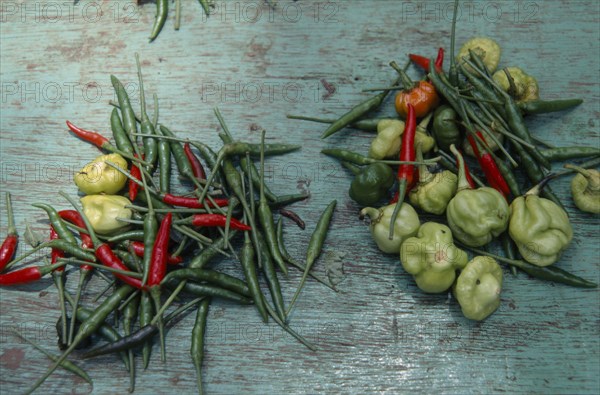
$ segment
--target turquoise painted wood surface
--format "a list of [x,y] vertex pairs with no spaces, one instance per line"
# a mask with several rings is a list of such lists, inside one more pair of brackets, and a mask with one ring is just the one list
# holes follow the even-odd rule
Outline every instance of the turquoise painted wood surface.
[[[320,211],[334,197],[339,203],[322,258],[314,269],[323,275],[341,261],[344,276],[337,294],[314,282],[309,282],[291,318],[291,325],[319,347],[312,353],[271,323],[263,325],[254,310],[216,300],[209,315],[204,381],[207,394],[250,393],[598,393],[600,386],[600,292],[543,283],[521,275],[515,278],[506,273],[500,310],[483,323],[468,322],[451,296],[421,294],[393,256],[382,256],[371,241],[367,226],[356,219],[359,207],[346,196],[351,176],[319,151],[325,147],[348,147],[365,153],[372,135],[351,131],[320,141],[321,125],[285,120],[288,113],[337,116],[367,96],[361,89],[387,85],[394,75],[386,64],[414,52],[432,56],[440,45],[448,48],[452,2],[368,1],[281,1],[273,12],[260,0],[217,1],[214,16],[204,19],[198,2],[183,0],[182,30],[174,32],[172,14],[159,38],[150,45],[147,40],[155,10],[153,3],[137,7],[130,1],[83,1],[72,7],[69,2],[4,0],[0,5],[0,69],[1,89],[0,190],[12,192],[17,224],[22,233],[26,224],[46,235],[47,219],[29,204],[43,200],[62,209],[69,206],[57,194],[58,189],[76,195],[71,175],[98,153],[66,132],[65,120],[108,134],[111,98],[110,74],[118,75],[135,98],[138,89],[133,52],[140,52],[147,92],[159,94],[160,121],[187,137],[200,139],[216,147],[219,142],[213,108],[218,105],[236,137],[257,141],[262,127],[268,131],[268,140],[303,144],[300,152],[267,161],[268,180],[277,194],[309,189],[312,198],[293,207],[309,224],[304,232],[286,223],[286,239],[293,254],[301,258]],[[457,34],[458,44],[476,34],[495,37],[504,49],[502,65],[519,65],[538,78],[543,98],[583,97],[586,102],[573,111],[527,119],[534,134],[557,145],[599,145],[599,7],[594,1],[473,1],[462,5]],[[13,328],[54,352],[57,294],[49,279],[36,286],[0,289],[0,393],[22,393],[50,364],[43,356],[10,334]],[[137,393],[195,392],[196,378],[188,352],[193,314],[169,330],[167,364],[160,363],[157,348],[148,371],[138,370]],[[568,193],[568,178],[552,184],[567,206],[575,231],[574,241],[559,263],[561,267],[591,280],[600,281],[599,218],[577,211]],[[94,378],[94,389],[69,373],[57,372],[45,383],[44,393],[125,393],[129,378],[116,358],[110,356],[79,362]],[[282,280],[286,301],[291,298],[301,273],[293,272]],[[85,298],[87,304],[104,284],[94,280]],[[218,264],[234,274],[240,274],[235,263],[226,259]],[[1,234],[6,230],[5,207],[1,207]],[[393,112],[390,100],[381,113]],[[328,95],[323,80],[336,90]],[[75,273],[66,286],[75,289]]]

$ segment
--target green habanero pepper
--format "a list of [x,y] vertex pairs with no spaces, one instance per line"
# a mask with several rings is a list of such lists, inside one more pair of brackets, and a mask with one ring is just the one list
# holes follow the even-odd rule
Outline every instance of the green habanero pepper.
[[420,226],[420,223],[418,215],[412,206],[404,202],[401,207],[394,225],[394,232],[392,240],[389,239],[390,227],[391,218],[397,203],[385,206],[378,209],[370,207],[366,207],[361,210],[360,215],[361,220],[366,215],[371,218],[370,229],[374,239],[379,249],[385,253],[394,254],[398,254],[402,243],[405,239],[416,235]]
[[464,159],[455,146],[451,145],[450,149],[458,159],[459,163],[458,191],[447,207],[446,212],[448,224],[456,239],[471,247],[478,247],[486,244],[506,230],[509,219],[509,207],[504,197],[496,190],[489,187],[471,188],[465,176],[465,170]]
[[447,151],[451,144],[459,145],[461,139],[461,133],[458,127],[457,120],[458,115],[454,109],[448,105],[444,104],[436,109],[434,113],[433,126],[433,134],[438,148]]
[[400,250],[400,260],[404,269],[413,276],[418,287],[426,293],[439,293],[448,290],[456,279],[456,269],[462,269],[467,264],[468,258],[466,253],[455,246],[451,230],[445,225],[432,222],[427,222],[420,227],[417,236],[406,239],[402,244]]
[[[375,159],[393,158],[397,158],[400,151],[401,141],[401,137],[404,131],[405,125],[403,121],[396,119],[383,119],[377,123],[377,136],[372,140],[368,156]],[[415,145],[421,144],[424,153],[428,152],[433,148],[435,141],[427,132],[427,126],[432,116],[428,114],[420,123],[417,127],[415,138]]]
[[463,313],[465,317],[474,320],[481,321],[493,313],[500,306],[500,296],[503,277],[501,268],[493,258],[484,256],[478,256],[467,263],[466,267],[462,270],[457,280],[454,290],[454,294],[460,305]]
[[[517,103],[531,101],[539,99],[539,88],[537,80],[533,77],[524,72],[520,67],[508,67],[504,69],[496,71],[493,75],[493,78],[505,92],[507,92],[514,98]],[[510,75],[513,81],[511,85],[506,70]]]
[[571,180],[571,191],[575,204],[580,210],[596,214],[600,214],[600,171],[593,169],[586,169],[569,164],[563,166],[576,171],[579,173]]
[[547,266],[556,262],[572,240],[573,232],[567,213],[558,205],[552,201],[538,196],[541,189],[548,180],[547,178],[522,196],[515,198],[510,207],[511,213],[509,227],[509,235],[516,244],[524,260],[538,266]]
[[[419,165],[419,181],[416,187],[409,194],[409,200],[412,205],[428,213],[440,215],[444,213],[449,202],[455,194],[457,189],[457,176],[450,171],[446,170],[434,174],[430,173],[426,165]],[[423,156],[419,145],[417,148],[417,161],[423,161]]]
[[347,167],[355,174],[349,190],[349,196],[355,201],[362,206],[374,205],[385,196],[395,181],[395,175],[390,166],[383,163],[374,163],[361,168],[357,166],[347,163],[342,163]]

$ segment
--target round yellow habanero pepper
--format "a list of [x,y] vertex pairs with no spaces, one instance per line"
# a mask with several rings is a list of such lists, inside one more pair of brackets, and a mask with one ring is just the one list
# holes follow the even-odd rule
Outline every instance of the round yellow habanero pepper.
[[128,222],[118,221],[117,218],[131,219],[132,215],[132,211],[124,206],[132,204],[127,198],[117,195],[88,195],[80,198],[84,213],[89,220],[95,232],[102,234],[108,234],[124,227],[128,226]]
[[78,188],[84,193],[90,195],[103,193],[111,195],[116,194],[126,185],[127,177],[106,163],[107,161],[113,163],[123,170],[127,170],[127,161],[119,154],[100,155],[82,168],[80,172],[76,173],[74,177],[74,181]]
[[[490,73],[494,73],[498,66],[501,55],[501,49],[498,43],[492,39],[485,37],[475,37],[464,43],[460,49],[457,56],[457,63],[462,64],[464,63],[463,57],[469,58],[470,54],[470,50],[480,57]],[[477,73],[468,64],[464,64],[464,68],[473,73]]]

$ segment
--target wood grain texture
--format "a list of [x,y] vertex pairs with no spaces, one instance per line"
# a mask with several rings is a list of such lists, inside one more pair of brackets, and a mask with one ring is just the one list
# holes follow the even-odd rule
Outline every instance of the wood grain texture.
[[[135,99],[137,92],[134,52],[140,52],[147,93],[160,96],[160,121],[183,135],[218,146],[218,124],[212,110],[218,105],[236,138],[258,141],[263,127],[269,141],[302,144],[302,151],[267,161],[268,181],[277,194],[309,189],[312,198],[293,207],[308,223],[305,232],[286,222],[285,238],[293,256],[302,257],[320,211],[334,198],[339,202],[324,251],[342,256],[345,274],[338,294],[309,281],[291,317],[291,325],[320,348],[312,353],[272,323],[263,325],[254,310],[215,300],[209,314],[204,381],[207,394],[264,393],[554,393],[597,394],[600,390],[600,291],[579,290],[506,274],[501,308],[482,324],[464,319],[456,302],[446,295],[421,294],[394,256],[383,256],[371,241],[368,228],[357,219],[359,207],[346,196],[351,176],[319,151],[326,147],[348,147],[365,153],[372,135],[345,131],[322,142],[320,125],[285,119],[285,113],[337,116],[367,96],[361,89],[387,85],[395,73],[386,65],[413,52],[433,57],[438,46],[449,47],[452,1],[281,1],[273,12],[259,0],[217,1],[215,14],[206,21],[197,1],[183,0],[182,30],[174,32],[172,14],[156,42],[147,44],[155,9],[153,3],[136,8],[133,1],[82,1],[73,9],[65,1],[16,1],[0,3],[0,66],[1,91],[0,190],[12,192],[18,230],[23,231],[26,223],[46,235],[47,221],[44,213],[29,206],[41,200],[63,209],[69,205],[55,193],[60,189],[76,195],[71,175],[98,152],[67,133],[64,120],[109,134],[110,73],[120,77]],[[465,2],[457,30],[458,45],[475,34],[495,37],[504,49],[502,65],[519,65],[538,78],[543,98],[583,97],[586,102],[573,111],[527,119],[533,133],[557,145],[600,145],[599,60],[599,5],[593,1],[545,1]],[[13,328],[55,352],[56,292],[49,279],[36,286],[0,289],[0,393],[22,393],[49,365],[47,360],[9,333]],[[137,393],[193,393],[197,382],[188,351],[193,318],[191,314],[168,332],[168,363],[160,363],[156,346],[149,370],[138,372]],[[568,177],[552,185],[567,207],[575,229],[574,241],[559,263],[561,267],[596,282],[600,281],[599,218],[577,211],[568,192]],[[128,377],[118,359],[109,356],[80,362],[94,379],[94,389],[72,374],[57,372],[45,383],[44,393],[126,393]],[[301,276],[294,270],[281,282],[288,302]],[[87,304],[103,285],[98,279],[84,297]],[[242,275],[234,262],[224,261],[217,263],[235,275]],[[335,92],[327,98],[322,79],[335,86]],[[329,255],[314,266],[324,276]],[[0,235],[6,231],[5,209],[2,205]],[[74,272],[67,286],[73,291],[77,276]],[[393,113],[389,99],[381,113]]]

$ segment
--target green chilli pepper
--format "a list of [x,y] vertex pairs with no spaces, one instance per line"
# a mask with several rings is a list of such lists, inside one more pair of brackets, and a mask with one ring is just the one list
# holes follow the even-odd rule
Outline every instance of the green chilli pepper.
[[450,149],[458,159],[459,163],[458,191],[447,207],[446,211],[448,223],[456,239],[469,246],[474,247],[483,246],[506,230],[509,218],[509,207],[504,197],[495,189],[488,187],[482,187],[472,190],[465,176],[464,158],[453,144]]
[[413,276],[418,287],[426,293],[438,293],[446,291],[453,284],[456,277],[456,270],[464,268],[468,261],[467,254],[455,246],[451,230],[445,225],[432,222],[427,222],[420,227],[416,237],[410,237],[403,242],[400,249],[400,261],[404,269]]
[[547,266],[556,262],[572,240],[573,232],[567,213],[558,205],[550,200],[537,196],[548,178],[524,195],[514,199],[510,207],[511,213],[509,227],[509,235],[515,242],[524,260],[538,266]]
[[580,210],[596,214],[600,214],[600,171],[593,169],[586,169],[568,164],[564,167],[574,170],[579,173],[571,180],[571,190],[574,202]]
[[351,170],[355,175],[349,190],[349,196],[360,205],[365,206],[374,205],[386,195],[393,184],[395,180],[395,176],[390,166],[382,163],[375,163],[362,168],[349,163],[344,162],[343,165]]
[[401,244],[404,240],[417,234],[420,224],[418,215],[412,206],[407,203],[402,203],[399,213],[394,223],[394,229],[393,238],[389,240],[389,233],[391,222],[391,218],[397,203],[396,203],[376,209],[371,207],[366,207],[361,210],[360,215],[361,219],[368,215],[371,221],[370,225],[370,229],[374,239],[379,249],[385,253],[394,254],[399,253]]
[[470,319],[479,321],[484,319],[493,313],[500,306],[500,294],[502,286],[502,269],[493,258],[485,256],[477,256],[467,264],[458,277],[454,291],[455,296],[459,303],[464,316]]

